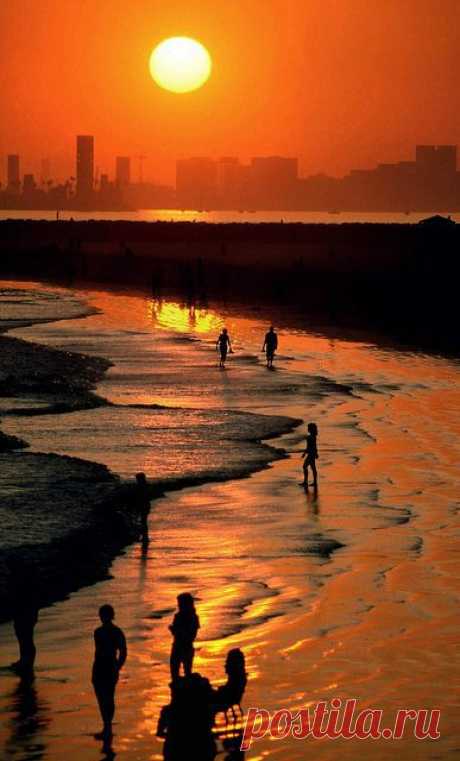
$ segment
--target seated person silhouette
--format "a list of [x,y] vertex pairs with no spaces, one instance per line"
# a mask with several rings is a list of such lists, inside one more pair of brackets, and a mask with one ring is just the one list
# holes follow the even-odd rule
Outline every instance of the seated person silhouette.
[[233,716],[233,723],[235,724],[237,719],[235,709],[237,705],[241,716],[243,715],[241,704],[242,698],[244,694],[247,682],[247,675],[245,667],[245,659],[244,654],[238,647],[228,652],[225,665],[225,669],[228,678],[226,683],[214,691],[214,703],[215,713],[224,712],[226,724],[228,724],[228,712],[231,711]]
[[162,708],[157,728],[157,736],[165,739],[164,752],[164,758],[168,761],[182,761],[189,758],[196,758],[202,761],[212,761],[216,754],[216,746],[212,731],[214,716],[212,705],[213,699],[213,690],[208,680],[196,672],[187,677],[178,677],[170,684],[171,694],[171,703]]
[[172,624],[169,628],[172,633],[174,638],[171,652],[170,661],[171,676],[173,681],[179,677],[181,664],[183,667],[185,676],[190,676],[192,672],[194,653],[194,649],[193,644],[200,626],[199,619],[196,613],[193,596],[189,593],[182,593],[177,597],[178,611],[175,615]]

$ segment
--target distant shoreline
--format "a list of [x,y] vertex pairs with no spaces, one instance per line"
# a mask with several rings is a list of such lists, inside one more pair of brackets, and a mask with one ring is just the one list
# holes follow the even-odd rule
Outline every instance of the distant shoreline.
[[349,211],[325,209],[321,211],[269,209],[265,210],[238,209],[230,210],[219,209],[209,210],[169,208],[109,209],[67,209],[38,209],[29,207],[21,209],[5,208],[0,210],[0,221],[45,221],[49,222],[60,221],[99,221],[114,222],[123,221],[156,223],[157,222],[187,222],[217,224],[278,224],[282,221],[287,224],[416,224],[421,220],[434,214],[451,215],[454,220],[460,223],[460,210],[447,209],[439,210],[370,211],[362,210]]
[[63,221],[28,221],[12,220],[0,222],[0,277],[38,279],[68,285],[90,283],[110,287],[118,286],[140,288],[160,299],[173,292],[189,303],[206,303],[213,300],[277,305],[278,309],[302,309],[307,318],[344,329],[364,328],[392,338],[402,344],[414,345],[434,351],[460,353],[460,338],[457,328],[457,285],[460,279],[460,226],[445,218],[436,217],[424,224],[326,224],[248,223],[210,224],[199,222]]

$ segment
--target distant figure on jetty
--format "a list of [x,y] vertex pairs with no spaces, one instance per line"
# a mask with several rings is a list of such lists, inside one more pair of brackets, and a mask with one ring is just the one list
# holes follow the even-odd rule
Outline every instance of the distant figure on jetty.
[[216,342],[216,349],[218,349],[220,353],[220,360],[219,367],[224,369],[228,351],[229,352],[232,353],[232,347],[230,339],[227,328],[224,327],[218,338]]
[[266,333],[263,346],[261,351],[266,353],[266,364],[268,369],[273,369],[273,362],[275,353],[278,347],[278,337],[275,331],[273,326],[270,326],[269,331]]
[[308,488],[308,468],[311,468],[313,476],[313,486],[316,492],[317,488],[317,476],[316,461],[318,458],[317,442],[318,430],[316,423],[310,422],[307,427],[306,447],[302,455],[304,459],[303,467],[304,475],[304,480],[302,485]]
[[172,624],[169,628],[172,633],[174,638],[171,652],[170,661],[171,676],[173,681],[179,677],[181,663],[183,665],[184,673],[186,677],[190,676],[192,672],[194,653],[194,649],[193,644],[200,626],[199,619],[196,613],[193,596],[189,593],[182,593],[177,597],[178,611],[175,615]]
[[148,543],[149,539],[148,524],[148,519],[151,506],[150,502],[149,487],[145,473],[141,472],[136,474],[136,491],[135,498],[136,510],[138,514],[140,522],[140,540],[144,543]]
[[92,673],[92,683],[94,688],[103,722],[102,732],[97,735],[97,739],[109,739],[112,735],[112,723],[115,711],[115,691],[118,680],[119,674],[127,658],[127,648],[125,636],[122,630],[113,623],[115,612],[111,605],[106,604],[100,607],[99,614],[102,624],[94,631],[95,651],[95,656]]
[[22,676],[32,676],[36,654],[36,649],[34,641],[34,629],[38,619],[38,598],[34,575],[29,567],[23,562],[16,558],[11,558],[7,564],[11,575],[10,584],[10,593],[12,601],[12,613],[14,629],[19,647],[19,660],[12,664],[12,668]]
[[228,678],[226,683],[218,688],[215,692],[214,699],[214,706],[216,713],[223,712],[227,723],[228,719],[228,712],[231,711],[233,716],[233,722],[236,723],[236,719],[235,706],[238,706],[241,716],[243,715],[241,703],[245,690],[247,682],[247,675],[245,667],[245,660],[244,653],[238,648],[234,648],[228,652],[225,665],[225,670]]

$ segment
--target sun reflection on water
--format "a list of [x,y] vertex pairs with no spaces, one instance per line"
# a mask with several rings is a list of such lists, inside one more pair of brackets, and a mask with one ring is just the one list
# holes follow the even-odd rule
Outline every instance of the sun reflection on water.
[[223,323],[222,317],[215,312],[204,306],[199,306],[195,304],[183,304],[176,302],[171,302],[160,300],[152,300],[147,303],[148,311],[150,318],[155,320],[159,326],[171,330],[183,333],[194,332],[201,334],[209,333],[218,330]]

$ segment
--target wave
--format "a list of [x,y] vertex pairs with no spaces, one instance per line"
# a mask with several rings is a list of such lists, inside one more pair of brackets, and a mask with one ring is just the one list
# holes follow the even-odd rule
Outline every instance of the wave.
[[[4,432],[0,436],[3,452],[0,456],[0,518],[4,529],[0,546],[0,565],[4,567],[11,555],[19,556],[35,569],[39,582],[42,605],[61,598],[79,587],[105,577],[113,557],[137,536],[136,517],[130,507],[133,486],[123,482],[115,472],[129,475],[143,468],[155,480],[151,496],[160,496],[164,489],[173,490],[208,482],[244,477],[286,455],[284,451],[263,442],[290,431],[302,421],[281,416],[264,416],[236,410],[209,410],[173,408],[154,404],[114,404],[95,393],[94,388],[113,364],[107,359],[52,348],[4,335],[0,337],[0,391]],[[93,312],[73,298],[47,294],[10,290],[3,292],[3,305],[8,311],[2,327],[80,316]],[[6,573],[0,574],[1,621],[8,617],[10,601]],[[21,439],[11,431],[15,426],[21,429]],[[30,444],[33,451],[21,451]]]

